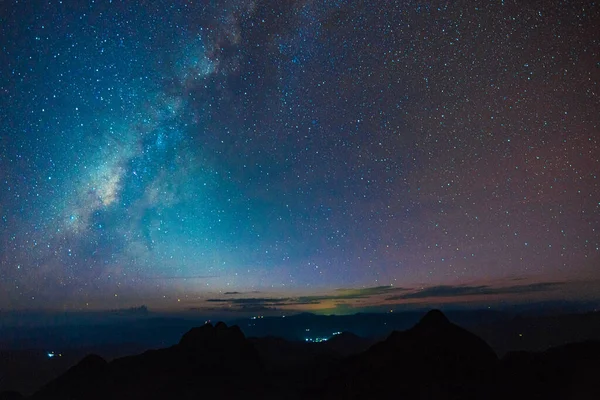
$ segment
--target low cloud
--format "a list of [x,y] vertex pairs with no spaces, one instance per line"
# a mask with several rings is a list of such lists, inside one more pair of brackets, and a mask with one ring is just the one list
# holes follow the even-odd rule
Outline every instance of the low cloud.
[[[338,301],[342,304],[344,301],[368,298],[376,296],[387,295],[394,293],[408,291],[409,289],[393,287],[394,286],[378,286],[373,287],[354,289],[336,289],[331,295],[322,295],[291,297],[250,297],[228,298],[213,298],[205,300],[210,303],[218,303],[242,311],[248,311],[249,309],[272,310],[278,307],[305,305],[317,305],[325,301]],[[225,295],[238,295],[243,293],[237,292],[226,292]]]
[[250,305],[254,306],[263,305],[267,305],[271,306],[276,305],[284,305],[295,304],[294,299],[290,298],[243,298],[225,299],[215,298],[206,300],[207,302],[216,303],[226,303],[230,305],[236,305],[243,306]]
[[432,286],[421,290],[390,286],[379,286],[355,289],[337,289],[329,294],[291,297],[244,297],[256,292],[224,292],[227,297],[213,298],[205,300],[223,311],[266,311],[299,306],[319,306],[351,309],[363,307],[367,304],[362,300],[370,300],[368,306],[380,306],[398,304],[405,300],[422,300],[434,298],[459,298],[467,296],[500,295],[508,296],[521,294],[550,292],[562,287],[567,282],[544,282],[528,284],[515,284],[507,286],[475,285],[446,285]]
[[546,292],[554,290],[564,285],[566,282],[543,282],[524,285],[516,285],[501,287],[495,287],[487,285],[479,285],[475,286],[463,285],[454,286],[448,285],[432,286],[419,291],[391,296],[386,298],[387,301],[432,298],[472,296],[489,295],[507,295]]
[[399,287],[395,287],[390,285],[391,286],[378,286],[365,288],[355,289],[337,289],[333,295],[327,296],[323,296],[328,300],[334,300],[355,299],[366,298],[379,295],[389,294],[391,293],[408,291],[409,289]]

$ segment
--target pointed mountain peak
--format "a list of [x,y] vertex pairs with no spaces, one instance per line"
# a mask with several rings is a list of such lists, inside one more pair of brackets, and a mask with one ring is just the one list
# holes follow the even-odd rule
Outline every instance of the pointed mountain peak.
[[437,309],[432,309],[419,321],[418,325],[423,326],[443,326],[451,323],[446,316],[441,311]]

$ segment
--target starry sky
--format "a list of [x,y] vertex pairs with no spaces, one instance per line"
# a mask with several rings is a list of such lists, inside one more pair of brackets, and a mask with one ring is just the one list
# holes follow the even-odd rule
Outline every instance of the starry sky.
[[600,289],[600,4],[586,1],[332,1],[324,0],[160,1],[77,0],[71,1],[2,1],[0,7],[0,309],[106,309],[147,305],[152,309],[305,310],[355,310],[431,301],[484,302],[593,297]]

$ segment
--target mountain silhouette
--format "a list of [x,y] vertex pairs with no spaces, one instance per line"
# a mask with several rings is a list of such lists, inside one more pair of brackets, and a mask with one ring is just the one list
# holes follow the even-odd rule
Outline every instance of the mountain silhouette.
[[502,361],[502,368],[499,380],[505,382],[511,382],[511,385],[500,386],[498,393],[505,397],[513,397],[519,395],[523,398],[595,399],[600,399],[600,382],[598,378],[600,374],[600,341],[588,341],[586,342],[569,344],[552,348],[540,353],[516,352],[508,353]]
[[0,400],[21,400],[26,398],[19,393],[14,391],[2,391],[4,392],[0,392]]
[[91,354],[85,357],[77,364],[68,370],[67,372],[45,386],[37,395],[46,398],[85,398],[89,389],[100,385],[106,380],[108,369],[108,364],[104,359],[99,356]]
[[323,346],[335,353],[344,356],[348,356],[360,353],[368,349],[374,342],[372,339],[364,338],[349,332],[342,332],[342,333],[335,335],[325,342],[323,342]]
[[[385,340],[371,345],[371,341],[349,333],[342,333],[323,343],[294,342],[272,337],[247,339],[237,325],[229,327],[222,322],[189,329],[174,346],[108,361],[91,354],[31,396],[34,400],[56,399],[198,399],[205,398],[234,399],[359,399],[382,398],[407,399],[596,399],[600,398],[600,343],[592,341],[561,346],[537,353],[511,352],[500,361],[487,343],[472,333],[453,323],[439,309],[426,313],[410,330],[392,332]],[[0,399],[22,398],[17,394],[5,392]]]
[[[442,353],[449,357],[454,357],[462,364],[473,364],[477,366],[488,366],[494,364],[497,360],[497,356],[489,345],[479,337],[463,328],[450,322],[442,312],[438,310],[432,310],[427,313],[414,327],[402,333],[397,333],[393,336],[397,337],[401,342],[409,342],[415,345],[423,345],[420,351],[427,352]],[[401,339],[397,336],[403,336]]]
[[374,345],[365,352],[351,359],[319,392],[326,393],[325,398],[367,398],[374,388],[378,388],[378,395],[391,396],[398,391],[412,398],[475,398],[482,393],[489,382],[488,377],[499,361],[492,349],[482,340],[473,334],[450,322],[440,310],[429,311],[413,328],[406,331],[395,331],[384,341]]
[[206,324],[202,327],[194,328],[184,334],[179,342],[179,346],[186,349],[201,351],[206,351],[230,354],[235,351],[250,352],[251,345],[247,342],[243,333],[238,326],[227,327],[224,322],[218,322],[214,327],[210,324]]
[[240,396],[246,391],[245,387],[251,383],[252,377],[260,373],[263,367],[257,352],[237,326],[229,327],[222,323],[213,326],[209,324],[191,330],[184,335],[178,344],[166,349],[151,350],[139,355],[121,358],[108,363],[96,356],[88,356],[64,374],[44,387],[33,396],[34,399],[109,399],[154,398],[197,398],[202,395],[217,395],[228,398]]
[[430,326],[434,327],[439,326],[443,326],[451,323],[441,310],[434,309],[427,312],[415,326],[415,327],[422,326]]

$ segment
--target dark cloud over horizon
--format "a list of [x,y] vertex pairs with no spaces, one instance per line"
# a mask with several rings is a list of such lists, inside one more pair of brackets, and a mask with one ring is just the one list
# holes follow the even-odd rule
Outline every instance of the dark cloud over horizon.
[[[369,304],[373,307],[387,305],[402,304],[401,300],[411,300],[418,299],[422,300],[444,298],[464,301],[464,297],[473,297],[489,295],[495,295],[504,296],[505,300],[510,301],[513,295],[526,295],[547,294],[565,287],[573,283],[565,282],[541,282],[528,284],[503,286],[479,285],[447,285],[433,286],[421,289],[400,288],[391,286],[384,286],[356,289],[338,289],[331,294],[322,295],[291,297],[250,297],[228,298],[209,298],[205,302],[225,305],[241,311],[252,310],[273,310],[284,307],[307,305],[318,305],[328,301],[333,301],[336,306],[343,305],[359,307],[363,304],[353,302],[353,300],[364,299],[370,300]],[[240,296],[245,293],[235,293]]]
[[[209,303],[224,303],[233,306],[255,306],[259,307],[266,306],[272,307],[279,306],[316,305],[324,301],[336,301],[361,299],[386,294],[408,290],[391,286],[378,286],[374,287],[355,289],[338,289],[329,295],[322,295],[291,297],[255,297],[225,298],[212,298],[204,300]],[[244,294],[238,292],[234,294]],[[224,293],[227,295],[232,293]]]
[[448,285],[433,286],[420,290],[409,293],[396,295],[386,298],[387,301],[415,299],[421,299],[445,297],[480,296],[487,295],[503,295],[530,294],[542,292],[550,292],[560,288],[566,284],[566,282],[543,282],[521,285],[493,287],[488,285],[479,285],[475,286],[463,285],[452,286]]

